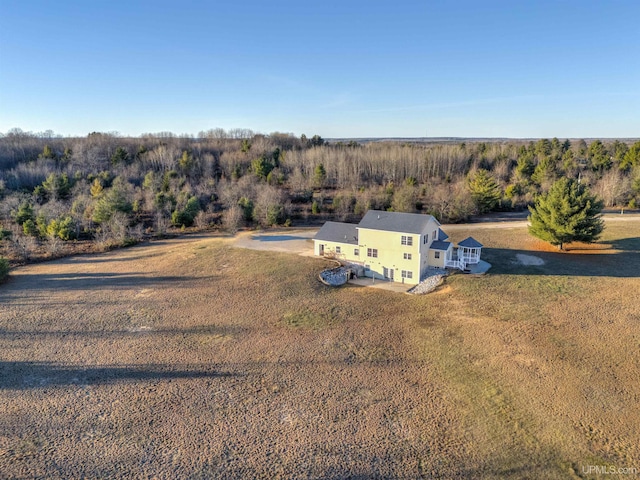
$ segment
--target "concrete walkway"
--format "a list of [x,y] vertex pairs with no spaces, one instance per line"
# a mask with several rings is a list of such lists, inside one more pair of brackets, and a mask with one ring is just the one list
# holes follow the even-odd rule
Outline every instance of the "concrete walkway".
[[486,273],[492,266],[491,264],[482,260],[480,260],[478,264],[468,265],[468,269],[470,270],[470,274],[482,275]]

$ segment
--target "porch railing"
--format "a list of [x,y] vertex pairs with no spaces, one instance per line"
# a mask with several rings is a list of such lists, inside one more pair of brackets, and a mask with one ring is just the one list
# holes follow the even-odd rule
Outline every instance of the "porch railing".
[[446,260],[445,263],[445,267],[458,268],[456,269],[465,270],[466,268],[466,264],[464,260],[457,259],[459,260]]
[[468,264],[474,264],[479,263],[479,256],[477,255],[472,255],[463,255],[462,258],[463,261]]

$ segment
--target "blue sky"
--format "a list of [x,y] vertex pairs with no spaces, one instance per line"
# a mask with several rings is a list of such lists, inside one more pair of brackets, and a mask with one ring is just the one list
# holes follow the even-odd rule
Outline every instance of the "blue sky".
[[640,137],[640,7],[639,1],[403,1],[233,1],[0,0],[0,133],[16,127],[35,132],[50,129],[64,135],[85,135],[92,131],[115,131],[130,135],[152,132],[196,133],[211,128],[248,128],[264,133],[277,131],[334,137],[419,137],[426,136],[505,137]]

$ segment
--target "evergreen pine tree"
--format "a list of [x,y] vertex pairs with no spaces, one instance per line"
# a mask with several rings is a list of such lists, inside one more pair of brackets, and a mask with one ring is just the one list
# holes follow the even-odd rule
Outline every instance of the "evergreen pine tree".
[[324,184],[326,180],[327,176],[326,170],[323,164],[321,163],[315,167],[313,181],[315,186],[321,188]]
[[129,159],[129,154],[125,148],[121,147],[117,147],[116,151],[114,153],[111,157],[111,163],[114,165],[124,164],[128,163]]
[[604,228],[604,223],[600,215],[604,203],[591,194],[585,186],[572,179],[562,178],[553,184],[548,193],[538,196],[534,207],[528,207],[531,213],[528,219],[530,223],[529,232],[536,237],[557,246],[562,250],[564,244],[576,241],[590,243],[598,239]]
[[493,176],[487,170],[481,169],[469,178],[468,186],[473,200],[479,212],[484,213],[494,209],[500,201],[502,197],[502,192],[500,187]]

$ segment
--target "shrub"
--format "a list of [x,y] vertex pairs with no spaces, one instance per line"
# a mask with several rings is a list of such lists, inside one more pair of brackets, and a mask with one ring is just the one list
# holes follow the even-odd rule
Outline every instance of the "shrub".
[[508,199],[512,199],[517,196],[521,195],[523,193],[522,190],[521,186],[518,184],[510,184],[512,185],[508,185],[505,191],[505,197]]
[[173,212],[172,217],[172,222],[175,226],[179,226],[188,227],[193,225],[195,218],[200,210],[200,205],[197,197],[190,197],[183,209],[177,209]]
[[8,261],[4,258],[0,256],[0,281],[4,279],[8,275],[9,269],[9,265]]
[[92,220],[97,223],[102,223],[108,221],[114,213],[119,212],[127,214],[132,211],[132,205],[129,199],[129,194],[128,190],[130,186],[125,180],[116,179],[111,188],[100,196],[96,203],[93,211]]
[[19,206],[18,211],[13,213],[14,220],[17,224],[22,226],[26,221],[31,220],[35,220],[35,216],[34,212],[33,207],[30,202],[26,201]]
[[241,224],[243,217],[243,212],[241,207],[237,205],[232,205],[223,215],[223,226],[230,234],[234,235],[237,233],[238,229]]
[[241,207],[243,215],[243,219],[248,222],[253,220],[254,216],[254,204],[252,200],[246,197],[241,197],[237,204]]
[[36,224],[32,219],[27,219],[22,225],[23,229],[23,233],[28,236],[35,237],[39,236],[39,233],[38,228]]
[[52,172],[42,184],[42,189],[34,193],[39,197],[43,197],[43,200],[66,199],[71,195],[71,189],[73,186],[73,181],[70,181],[67,175],[63,173],[64,174],[58,175]]
[[268,205],[266,213],[266,225],[269,226],[277,225],[283,221],[285,212],[282,205]]
[[50,238],[56,237],[62,240],[67,241],[76,238],[76,226],[75,222],[71,216],[66,215],[57,219],[51,220],[47,226],[47,236]]
[[9,230],[4,229],[4,228],[1,223],[0,226],[0,241],[11,238],[12,234],[13,233]]

